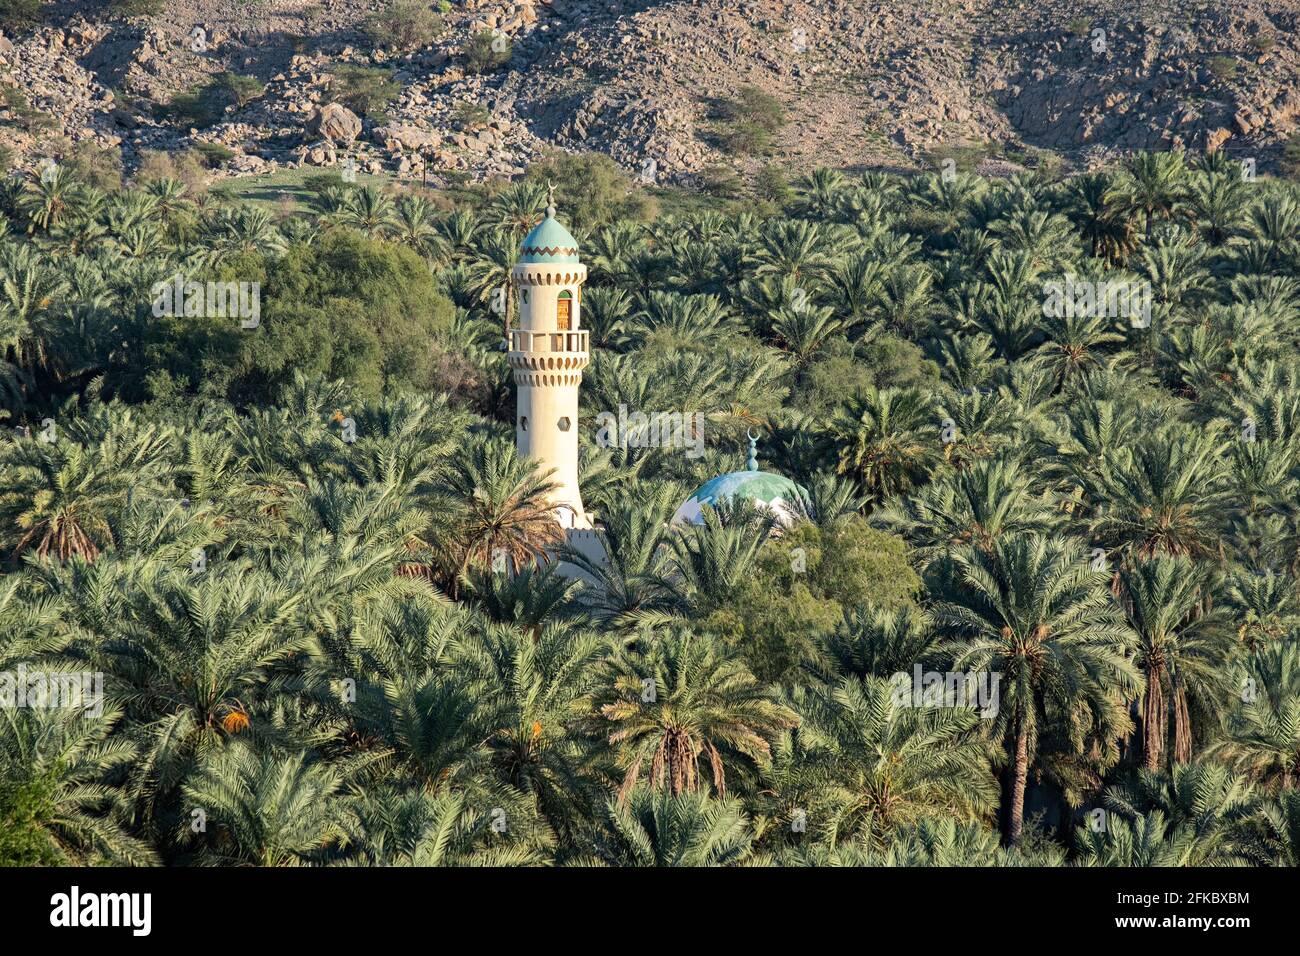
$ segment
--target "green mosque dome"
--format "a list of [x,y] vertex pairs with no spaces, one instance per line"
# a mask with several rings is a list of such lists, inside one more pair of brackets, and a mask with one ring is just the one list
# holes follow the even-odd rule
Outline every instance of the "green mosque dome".
[[780,525],[790,525],[795,516],[791,506],[797,497],[805,493],[799,485],[784,476],[758,469],[756,455],[756,439],[751,435],[748,461],[746,470],[727,473],[710,479],[692,494],[677,510],[672,519],[673,524],[704,524],[703,510],[705,506],[715,507],[722,501],[732,501],[738,498],[745,499],[759,509],[773,514]]
[[526,264],[575,264],[579,262],[577,242],[569,232],[555,217],[556,210],[553,204],[546,208],[546,215],[538,225],[531,230],[523,240],[519,262]]

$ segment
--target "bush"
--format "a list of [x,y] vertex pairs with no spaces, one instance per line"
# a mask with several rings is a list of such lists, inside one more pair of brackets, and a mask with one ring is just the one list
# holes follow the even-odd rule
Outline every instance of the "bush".
[[785,110],[778,99],[755,86],[750,85],[741,88],[737,97],[723,102],[718,109],[717,115],[724,125],[720,135],[721,146],[731,155],[760,155],[769,151],[772,135],[785,123]]
[[135,175],[136,184],[145,184],[164,179],[174,179],[186,185],[189,195],[191,199],[205,190],[208,177],[205,171],[207,165],[198,150],[185,150],[178,152],[146,151]]
[[1261,53],[1267,53],[1276,47],[1276,36],[1271,33],[1261,33],[1251,38],[1249,42],[1252,48]]
[[263,95],[265,87],[256,77],[231,73],[227,72],[221,75],[218,82],[224,89],[231,102],[238,107],[242,108]]
[[1212,75],[1220,81],[1231,80],[1236,74],[1238,65],[1235,58],[1228,56],[1214,56],[1208,61],[1207,65]]
[[391,71],[383,68],[346,64],[336,67],[331,84],[331,91],[337,101],[360,115],[365,116],[382,113],[399,94],[401,85],[391,79]]
[[1300,180],[1300,133],[1292,134],[1282,149],[1281,165],[1284,175],[1292,179]]
[[227,162],[235,155],[233,150],[219,143],[205,142],[197,142],[194,149],[207,169],[215,169]]
[[700,186],[705,193],[711,196],[724,199],[735,199],[743,195],[744,185],[736,171],[726,165],[713,165],[702,169],[700,176]]
[[41,0],[0,0],[0,27],[15,32],[23,30],[37,22],[40,18]]
[[572,226],[585,230],[596,229],[617,221],[645,221],[653,217],[655,203],[634,186],[627,172],[606,155],[591,153],[576,156],[558,153],[530,166],[525,178],[528,182],[554,183],[566,218]]
[[443,29],[443,19],[421,0],[394,0],[386,8],[368,17],[365,23],[365,29],[375,47],[393,47],[405,51],[427,46],[435,40]]
[[510,61],[512,54],[512,45],[510,39],[501,34],[487,30],[482,30],[472,36],[466,48],[464,66],[467,72],[479,74],[494,72]]
[[122,185],[122,159],[119,147],[101,148],[92,141],[83,140],[67,151],[62,151],[64,165],[68,167],[76,179],[102,190],[113,191],[120,189]]
[[233,102],[230,89],[219,76],[202,85],[177,94],[173,98],[162,110],[164,116],[185,127],[203,129],[217,122],[223,114],[226,106]]
[[8,109],[14,117],[14,123],[29,132],[36,132],[57,125],[53,117],[32,107],[24,91],[19,87],[0,84],[0,108]]
[[114,0],[112,7],[113,12],[124,17],[155,16],[163,11],[165,4],[164,0]]
[[778,207],[783,206],[788,202],[791,196],[791,191],[784,170],[778,164],[768,164],[759,171],[754,180],[754,190],[757,197]]
[[[735,645],[754,674],[767,681],[795,680],[801,662],[813,657],[815,641],[832,633],[847,611],[870,606],[892,609],[913,605],[922,583],[909,563],[907,546],[902,539],[870,527],[865,519],[854,515],[832,531],[802,523],[765,543],[751,577],[727,600],[707,614],[702,626]],[[804,571],[796,571],[795,549],[801,549]]]

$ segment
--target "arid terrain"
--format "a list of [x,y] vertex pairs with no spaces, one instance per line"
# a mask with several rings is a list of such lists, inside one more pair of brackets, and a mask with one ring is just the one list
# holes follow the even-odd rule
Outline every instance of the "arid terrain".
[[[18,165],[31,165],[56,146],[85,141],[120,150],[128,171],[146,150],[174,150],[206,143],[227,173],[251,173],[304,164],[333,165],[349,154],[367,171],[411,175],[458,172],[473,179],[514,175],[547,148],[605,153],[632,170],[683,183],[721,165],[749,175],[772,161],[789,170],[816,166],[907,168],[953,156],[989,167],[1033,164],[1047,151],[1073,166],[1087,166],[1133,149],[1214,148],[1256,158],[1261,170],[1276,164],[1300,117],[1300,6],[1293,0],[1187,3],[891,2],[702,0],[655,2],[573,0],[471,1],[442,5],[436,40],[405,50],[377,41],[365,23],[385,6],[348,0],[168,1],[140,14],[118,4],[55,3],[42,7],[39,21],[7,29],[0,43],[0,83],[13,89],[0,112],[0,133]],[[768,139],[752,149],[725,137],[725,103],[750,88],[779,100],[784,113]],[[366,111],[335,107],[340,71],[358,67],[390,83],[387,105]],[[214,78],[230,74],[246,79],[244,95],[199,120],[174,104],[197,97]],[[486,31],[509,60],[477,73],[466,69],[471,38]]]

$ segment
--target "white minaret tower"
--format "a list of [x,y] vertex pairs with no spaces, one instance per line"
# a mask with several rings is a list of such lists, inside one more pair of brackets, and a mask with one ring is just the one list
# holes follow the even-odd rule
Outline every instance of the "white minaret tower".
[[583,370],[589,362],[589,332],[580,328],[581,288],[588,271],[579,261],[576,239],[555,219],[554,191],[551,186],[545,218],[523,239],[520,258],[511,273],[519,300],[520,326],[510,331],[508,360],[517,386],[516,436],[518,456],[537,461],[541,472],[553,471],[549,480],[557,486],[551,495],[557,519],[566,528],[591,528],[591,522],[583,508],[578,485],[578,396]]

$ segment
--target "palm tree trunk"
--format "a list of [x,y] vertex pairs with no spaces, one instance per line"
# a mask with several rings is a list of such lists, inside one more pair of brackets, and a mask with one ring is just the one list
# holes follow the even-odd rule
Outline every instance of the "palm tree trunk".
[[1028,769],[1028,729],[1021,720],[1016,736],[1010,810],[1006,838],[1006,843],[1011,846],[1017,846],[1022,838],[1024,803]]
[[1153,771],[1158,770],[1162,762],[1165,731],[1164,717],[1166,708],[1163,690],[1163,667],[1147,668],[1147,684],[1143,716],[1144,752],[1144,768]]
[[1190,762],[1192,745],[1192,732],[1185,688],[1180,685],[1175,688],[1174,697],[1174,761],[1184,764]]

